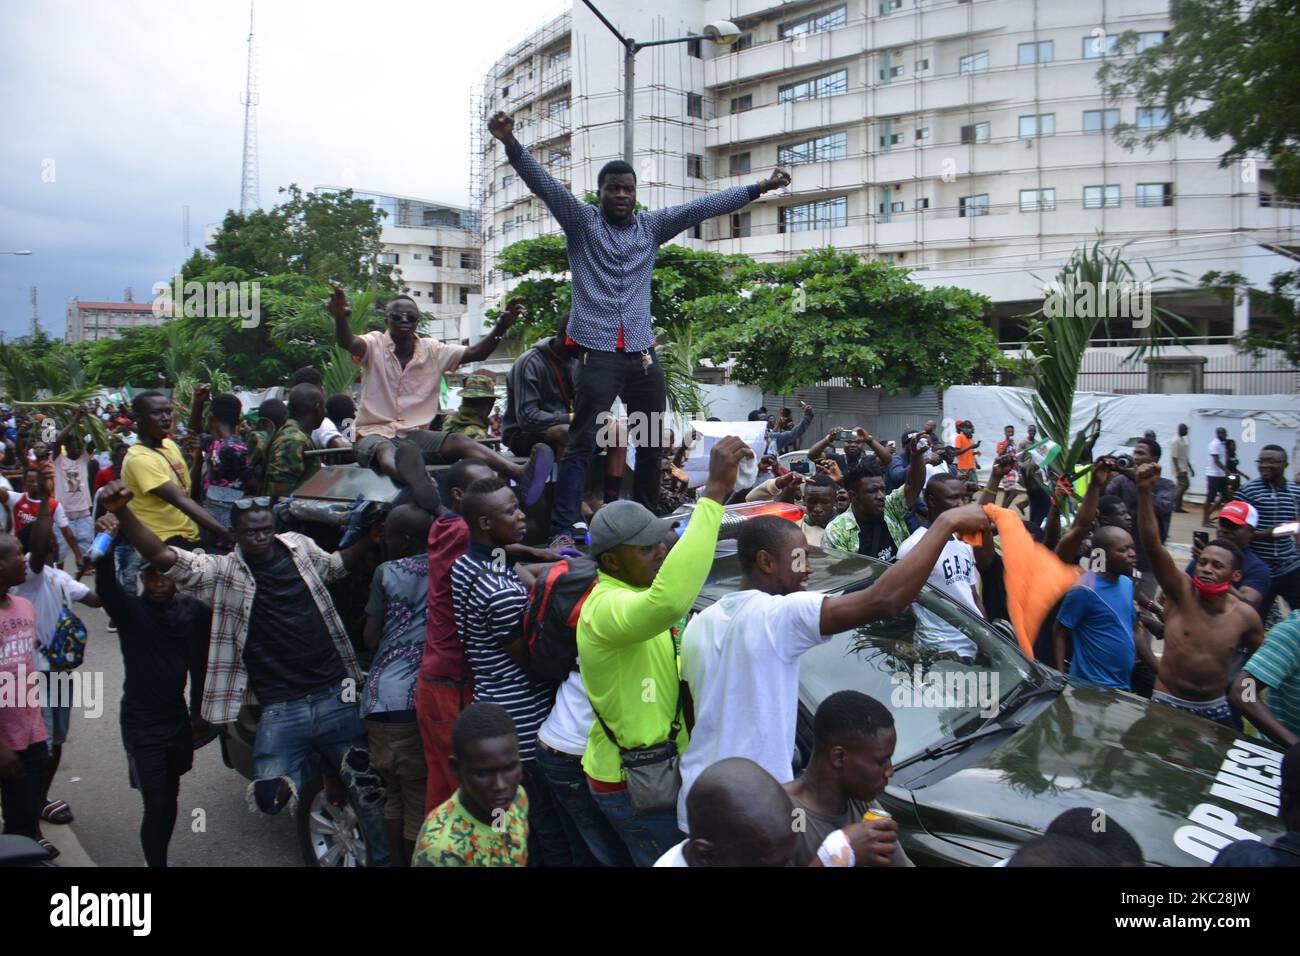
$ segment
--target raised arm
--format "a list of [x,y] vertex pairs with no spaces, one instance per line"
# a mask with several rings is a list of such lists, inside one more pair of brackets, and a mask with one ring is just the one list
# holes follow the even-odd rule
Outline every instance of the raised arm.
[[561,183],[550,174],[515,138],[513,117],[502,111],[498,111],[488,120],[488,128],[491,135],[503,144],[507,159],[530,190],[544,202],[562,228],[567,230],[578,225],[594,210],[576,197]]
[[727,189],[684,203],[647,214],[653,225],[659,243],[665,243],[683,231],[707,219],[733,212],[743,207],[770,190],[782,188],[790,184],[792,176],[786,171],[777,167],[769,177],[752,185]]
[[818,440],[809,450],[808,456],[809,460],[814,462],[823,457],[830,445],[838,438],[839,432],[844,429],[838,427],[833,429],[824,437]]
[[84,416],[87,410],[84,405],[80,405],[67,425],[57,434],[55,445],[56,449],[61,451],[64,447],[68,439],[72,436],[74,428]]
[[803,414],[799,423],[790,429],[774,434],[774,440],[778,453],[795,446],[812,422],[814,412],[811,406],[805,405]]
[[175,552],[163,542],[131,512],[128,503],[135,496],[120,479],[106,485],[101,493],[101,501],[107,511],[117,518],[120,531],[140,555],[142,560],[161,571],[169,570],[176,562]]
[[166,482],[151,490],[152,494],[183,513],[200,527],[209,531],[220,541],[230,539],[230,532],[190,496],[180,485],[173,482]]
[[1189,580],[1178,568],[1160,541],[1159,526],[1153,503],[1153,488],[1160,475],[1160,466],[1155,463],[1145,463],[1138,468],[1135,477],[1138,495],[1138,523],[1142,546],[1150,558],[1157,581],[1165,593],[1168,601],[1178,603],[1184,600]]
[[494,327],[487,336],[471,346],[467,347],[461,360],[461,364],[478,362],[488,358],[513,324],[517,321],[523,311],[523,298],[515,297],[510,299]]
[[[926,472],[925,465],[925,458],[930,449],[928,443],[934,440],[924,432],[916,432],[909,443],[910,457],[904,487],[905,500],[908,508],[912,508],[920,496],[924,488]],[[927,447],[918,452],[917,443],[923,438],[927,439]]]
[[822,604],[820,623],[821,634],[835,634],[873,621],[889,619],[898,615],[913,601],[928,578],[952,534],[983,532],[987,538],[991,523],[979,505],[966,505],[946,512],[938,517],[911,551],[888,568],[873,585],[852,593],[828,598]]
[[1069,530],[1061,538],[1055,549],[1058,557],[1067,563],[1072,564],[1077,563],[1079,547],[1087,536],[1097,515],[1101,489],[1107,486],[1118,470],[1118,463],[1112,458],[1104,457],[1093,464],[1092,477],[1079,509]]
[[334,320],[337,344],[359,360],[364,358],[367,352],[366,342],[353,332],[350,323],[351,310],[343,286],[337,282],[331,282],[331,296],[323,304]]
[[[129,604],[118,580],[114,566],[113,548],[111,549],[95,563],[95,590],[110,618],[118,624],[119,635],[127,629],[131,617]],[[107,532],[116,536],[119,530],[116,516],[109,513],[100,517],[96,523],[96,532]]]
[[1262,692],[1270,687],[1247,670],[1242,670],[1236,677],[1230,689],[1229,695],[1232,705],[1255,726],[1275,742],[1288,749],[1300,742],[1300,737],[1288,729],[1281,723],[1263,700]]
[[871,448],[882,468],[887,470],[892,462],[892,456],[886,447],[863,428],[859,427],[856,430],[860,440]]

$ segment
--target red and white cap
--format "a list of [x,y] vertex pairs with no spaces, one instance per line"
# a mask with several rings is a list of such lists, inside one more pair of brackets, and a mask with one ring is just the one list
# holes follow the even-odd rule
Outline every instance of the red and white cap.
[[1224,505],[1219,514],[1219,519],[1225,519],[1237,525],[1248,525],[1253,528],[1258,527],[1258,512],[1254,506],[1244,500],[1236,500]]

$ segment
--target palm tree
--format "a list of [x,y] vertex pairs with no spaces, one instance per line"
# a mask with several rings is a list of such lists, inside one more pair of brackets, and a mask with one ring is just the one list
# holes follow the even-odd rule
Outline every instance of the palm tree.
[[[1055,444],[1056,452],[1044,463],[1057,473],[1074,477],[1090,433],[1098,424],[1097,417],[1077,433],[1072,433],[1072,414],[1079,373],[1086,350],[1100,324],[1109,338],[1111,323],[1132,318],[1126,315],[1128,303],[1108,294],[1112,290],[1148,288],[1161,278],[1146,262],[1148,275],[1143,281],[1123,255],[1123,247],[1103,249],[1099,240],[1090,247],[1077,249],[1058,273],[1043,306],[1028,316],[1028,351],[1034,391],[1028,403],[1041,438]],[[1180,331],[1191,327],[1187,320],[1167,310],[1152,306],[1149,324],[1138,330],[1138,340],[1124,360],[1125,364],[1139,361],[1159,351],[1161,339],[1178,340]],[[1090,295],[1092,304],[1087,315],[1060,315],[1061,303],[1076,303]],[[1069,500],[1057,501],[1063,515],[1073,510]]]
[[667,401],[674,415],[684,419],[708,417],[708,407],[700,383],[694,378],[694,372],[699,362],[699,352],[694,343],[691,326],[685,322],[670,324],[664,327],[660,338],[662,343],[657,349],[657,355],[664,373]]

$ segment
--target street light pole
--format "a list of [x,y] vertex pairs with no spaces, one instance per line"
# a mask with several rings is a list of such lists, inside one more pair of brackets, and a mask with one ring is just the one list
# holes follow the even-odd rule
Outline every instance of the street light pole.
[[716,21],[707,25],[703,34],[693,34],[683,37],[640,42],[624,36],[595,6],[590,0],[582,1],[617,39],[624,48],[623,160],[631,166],[634,149],[634,129],[633,125],[635,81],[635,54],[645,47],[680,43],[706,39],[723,46],[731,45],[740,35],[739,29],[728,21]]

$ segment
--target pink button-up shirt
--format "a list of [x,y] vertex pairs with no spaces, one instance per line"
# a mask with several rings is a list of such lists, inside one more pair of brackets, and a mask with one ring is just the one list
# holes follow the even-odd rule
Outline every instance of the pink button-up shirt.
[[396,438],[413,431],[427,428],[440,411],[440,392],[443,373],[458,368],[467,348],[462,345],[448,345],[430,337],[417,337],[413,356],[404,369],[397,358],[393,341],[388,332],[372,331],[360,337],[366,343],[367,351],[360,364],[362,369],[360,408],[354,422],[354,436],[379,435],[388,438]]

